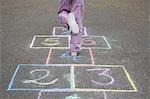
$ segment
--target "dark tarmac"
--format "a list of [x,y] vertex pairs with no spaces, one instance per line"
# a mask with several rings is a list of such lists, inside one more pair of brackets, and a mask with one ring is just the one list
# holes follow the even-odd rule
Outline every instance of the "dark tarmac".
[[[53,27],[59,27],[57,12],[57,0],[1,0],[0,19],[1,23],[0,32],[3,32],[0,35],[1,42],[0,49],[1,59],[0,78],[1,85],[0,94],[0,99],[149,99],[149,69],[149,56],[148,19],[148,0],[85,0],[85,25],[88,39],[97,42],[90,44],[90,42],[83,41],[83,49],[78,57],[70,57],[70,56],[67,50],[68,36],[57,37],[52,39],[51,37],[44,37],[35,38],[35,41],[31,47],[34,36],[40,35],[53,36]],[[60,30],[55,30],[56,34],[59,35]],[[51,43],[55,45],[46,45]],[[91,36],[97,36],[94,38]],[[58,45],[57,42],[61,42]]]

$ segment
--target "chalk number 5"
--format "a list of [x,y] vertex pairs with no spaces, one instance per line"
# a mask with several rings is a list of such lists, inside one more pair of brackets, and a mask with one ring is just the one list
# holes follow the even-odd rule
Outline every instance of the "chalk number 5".
[[50,46],[59,45],[59,38],[47,38],[43,41],[45,42],[41,42],[42,45]]

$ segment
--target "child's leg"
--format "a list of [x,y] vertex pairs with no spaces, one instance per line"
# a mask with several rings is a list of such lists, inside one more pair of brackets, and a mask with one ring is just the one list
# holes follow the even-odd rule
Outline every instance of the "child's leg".
[[67,17],[69,13],[65,11],[63,11],[59,13],[59,20],[60,24],[64,27],[68,27],[67,22]]
[[83,25],[84,11],[84,0],[72,0],[71,5],[72,3],[71,13],[73,13],[75,15],[76,21],[79,27],[79,33],[77,34],[72,33],[71,36],[70,47],[70,51],[73,52],[79,52],[81,47],[81,42],[83,30]]
[[58,8],[59,6],[58,11],[59,19],[60,23],[64,26],[67,26],[67,17],[71,10],[70,7],[70,0],[59,0],[59,3]]

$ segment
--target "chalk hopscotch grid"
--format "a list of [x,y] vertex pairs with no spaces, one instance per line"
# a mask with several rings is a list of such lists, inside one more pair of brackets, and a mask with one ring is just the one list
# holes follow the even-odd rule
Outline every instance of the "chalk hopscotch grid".
[[[91,49],[112,49],[108,41],[105,36],[93,36],[91,35],[89,36],[87,32],[87,28],[85,26],[84,29],[84,33],[83,37],[98,37],[102,37],[106,43],[108,47],[95,47]],[[53,33],[52,33],[54,37],[64,36],[65,37],[69,37],[69,42],[70,40],[70,35],[56,35],[56,29],[62,29],[64,27],[53,27]],[[89,49],[86,47],[81,47],[84,49]]]
[[[128,93],[132,92],[136,92],[138,91],[137,88],[134,83],[133,80],[132,80],[130,75],[123,65],[90,65],[89,63],[89,66],[94,66],[92,67],[96,66],[108,68],[108,67],[115,68],[121,67],[125,73],[126,76],[129,82],[132,87],[133,90],[125,90],[121,89],[123,90],[113,89],[100,89],[84,88],[76,88],[75,85],[75,79],[74,68],[77,66],[77,67],[80,65],[76,65],[74,64],[75,65],[65,64],[66,65],[62,64],[57,65],[55,64],[19,64],[16,69],[11,80],[9,85],[7,91],[41,91],[42,89],[42,92],[105,92],[103,91],[108,92],[130,92]],[[29,89],[31,88],[12,88],[12,85],[19,69],[22,66],[30,66],[28,67],[33,66],[37,67],[50,66],[54,66],[52,67],[57,66],[55,67],[60,66],[66,67],[64,66],[70,66],[70,88],[59,88],[43,89],[37,88],[31,89],[33,88]]]
[[106,37],[104,36],[95,36],[91,35],[86,37],[95,38],[102,38],[105,42],[107,46],[108,47],[82,47],[82,49],[90,49],[88,48],[93,49],[112,49],[112,48],[109,43]]
[[[56,37],[56,36],[53,36],[53,35],[34,35],[33,39],[32,39],[32,42],[31,42],[30,47],[31,49],[49,49],[49,48],[54,48],[54,49],[69,49],[69,47],[34,47],[34,42],[35,42],[36,38],[40,38],[41,37],[41,38],[44,38],[44,37],[49,37],[50,39],[51,37]],[[57,36],[57,37],[65,37],[69,39],[68,37],[62,35]],[[69,43],[69,42],[68,42]],[[69,45],[69,44],[68,44]]]
[[[56,33],[56,29],[63,29],[65,27],[53,27],[53,30],[52,35],[55,37],[59,36],[59,35],[67,37],[70,35],[61,35],[62,34],[57,35]],[[87,28],[85,27],[83,27],[84,32],[83,37],[84,37],[88,36],[87,32]]]
[[[93,92],[95,90],[96,92],[98,91],[102,92],[101,91],[104,93],[104,99],[107,99],[107,93],[106,95],[107,90],[109,93],[110,91],[113,92],[137,92],[137,89],[128,72],[127,73],[127,69],[123,66],[121,66],[125,72],[126,75],[128,79],[134,90],[114,90],[100,89],[101,90],[90,89],[91,90],[87,89],[88,90],[82,89],[84,90],[80,89],[75,89],[75,83],[74,70],[74,66],[75,65],[71,66],[71,71],[70,75],[71,79],[73,79],[71,83],[69,83],[73,85],[71,85],[71,89],[67,88],[61,89],[57,89],[57,88],[50,90],[51,89],[46,90],[40,89],[38,90],[40,91],[38,99],[40,99],[41,93],[45,91],[46,92],[50,92],[48,91],[53,92],[60,92],[58,91],[63,92],[73,92],[77,91],[78,93],[78,91],[91,92],[91,91]],[[8,90],[12,89],[11,88],[11,86],[18,70],[19,69],[19,65],[18,65],[16,70],[9,85]],[[93,49],[111,49],[111,47],[105,36],[101,36],[105,41],[108,47],[109,48],[96,48],[96,47]],[[31,49],[34,43],[34,41],[36,37],[34,36],[30,46]],[[86,66],[90,65],[91,67],[91,64],[76,64],[76,66],[82,66],[80,65],[85,66]],[[84,29],[84,33],[85,35],[83,36],[89,36],[87,35],[86,26]],[[66,36],[57,35],[53,35],[54,38],[55,37],[64,37]],[[107,66],[110,67],[108,66],[113,67],[117,67],[119,66],[105,65],[105,66],[103,65],[104,66],[100,65],[103,67],[103,66],[105,67]],[[53,30],[53,34],[55,33],[56,26],[55,28],[54,26]],[[59,66],[63,65],[65,64],[53,64]],[[50,65],[48,64],[44,65],[46,66]],[[93,62],[93,65],[94,66],[97,66],[95,65],[94,64]],[[38,64],[37,66],[40,66],[41,64],[40,65]],[[49,47],[47,48],[51,48],[53,47]],[[92,48],[88,48],[89,50]],[[61,47],[62,48],[57,48],[59,49],[63,48]],[[69,47],[70,44],[68,44]],[[67,42],[69,43],[71,42]],[[69,63],[68,65],[70,65]],[[29,91],[31,91],[30,89]]]
[[11,90],[12,89],[12,85],[14,81],[16,75],[19,69],[19,65],[18,65],[15,71],[9,84],[8,87],[7,91]]
[[[70,36],[59,35],[55,36],[51,35],[34,35],[34,36],[30,45],[30,48],[33,49],[44,49],[48,48],[57,49],[69,49],[70,47]],[[34,43],[37,37],[38,38],[39,37],[43,38],[46,37],[64,37],[68,38],[68,47],[45,47],[47,46],[43,47],[34,47]],[[81,47],[81,49],[90,49],[88,48],[95,49],[112,49],[112,48],[109,43],[106,37],[104,36],[86,36],[89,37],[97,38],[95,37],[102,38],[104,40],[107,46],[108,47]]]
[[[89,47],[88,51],[89,51],[91,63],[92,65],[95,64],[93,54],[91,49]],[[80,66],[81,65],[90,65],[88,64],[75,64]],[[50,56],[49,62],[52,61],[50,59],[52,59],[51,56],[51,54],[50,55]],[[52,50],[55,50],[55,48],[51,48],[51,53],[52,52]],[[69,64],[72,65],[72,63]],[[65,49],[64,48],[64,50],[65,50]],[[66,63],[65,62],[65,64],[66,64]],[[59,65],[59,64],[58,63],[58,65]]]
[[58,64],[60,65],[52,64],[54,65],[50,64],[20,64],[18,65],[17,66],[17,67],[15,71],[9,84],[8,87],[7,91],[36,91],[51,90],[53,92],[57,92],[55,91],[56,89],[58,93],[59,91],[62,92],[70,91],[72,89],[68,88],[55,88],[47,89],[35,88],[31,89],[33,88],[12,88],[13,83],[18,72],[21,66],[22,67],[32,67],[30,66],[35,67],[50,67],[48,66],[59,67],[57,66],[62,67],[62,66],[65,67],[70,67],[70,73],[72,69],[72,66],[68,64],[69,65],[66,65],[62,64],[64,65]]

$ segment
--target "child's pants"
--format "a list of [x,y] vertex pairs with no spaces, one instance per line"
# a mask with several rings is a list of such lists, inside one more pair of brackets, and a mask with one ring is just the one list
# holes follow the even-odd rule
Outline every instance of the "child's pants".
[[68,26],[67,23],[67,22],[66,18],[69,13],[74,13],[76,21],[79,27],[79,33],[76,34],[72,33],[71,34],[70,47],[70,51],[73,52],[79,52],[81,47],[81,42],[83,31],[83,26],[84,10],[84,0],[59,0],[59,6],[58,11],[60,22],[63,26]]

